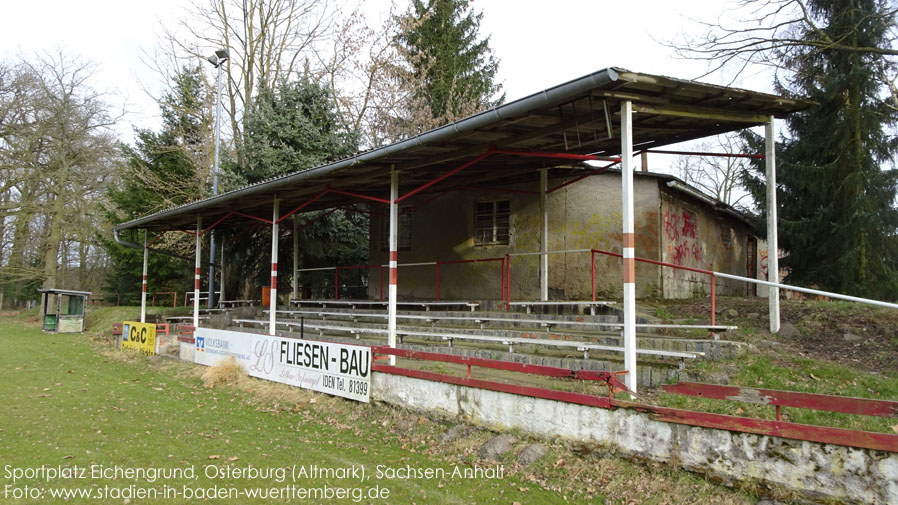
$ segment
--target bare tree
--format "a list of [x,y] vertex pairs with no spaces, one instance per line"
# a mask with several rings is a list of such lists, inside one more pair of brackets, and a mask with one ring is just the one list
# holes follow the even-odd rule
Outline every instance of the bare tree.
[[3,66],[5,71],[0,73],[0,115],[4,119],[0,131],[0,168],[2,176],[3,229],[12,238],[10,252],[0,261],[0,277],[5,287],[11,285],[17,298],[23,287],[35,284],[56,285],[60,254],[65,261],[79,262],[79,269],[88,259],[74,252],[83,248],[79,244],[91,243],[99,223],[97,205],[105,193],[104,184],[110,173],[115,151],[115,141],[109,129],[114,122],[102,95],[87,85],[93,71],[91,65],[71,60],[60,51],[55,54]]
[[[215,50],[223,47],[229,50],[230,56],[225,65],[227,80],[225,90],[231,130],[234,138],[240,140],[244,128],[243,119],[245,111],[259,87],[270,87],[280,78],[285,78],[303,67],[312,55],[311,51],[314,45],[325,38],[332,26],[333,10],[326,1],[306,0],[194,0],[174,30],[164,29],[162,53],[176,52],[177,56],[167,59],[184,59],[203,60]],[[165,63],[165,58],[156,58],[157,63]]]
[[109,130],[115,120],[110,116],[102,95],[93,90],[88,83],[93,73],[92,65],[69,60],[60,52],[55,55],[43,57],[34,64],[27,64],[38,78],[41,104],[40,120],[46,125],[45,142],[47,149],[40,165],[46,188],[47,209],[45,215],[48,224],[43,265],[43,283],[45,287],[55,287],[60,247],[64,239],[63,226],[71,211],[69,206],[102,181],[102,172],[108,171],[115,154],[115,140]]
[[798,59],[818,51],[841,51],[882,56],[875,70],[877,77],[891,94],[883,101],[893,109],[898,110],[898,27],[896,23],[898,4],[892,1],[876,0],[884,5],[872,21],[880,23],[889,27],[885,43],[879,46],[857,46],[851,40],[872,19],[858,18],[855,23],[855,31],[848,30],[840,38],[832,38],[823,27],[808,0],[733,0],[723,6],[724,15],[713,21],[695,20],[699,27],[699,35],[684,35],[666,43],[681,57],[708,61],[708,71],[701,77],[723,69],[731,71],[734,81],[751,65],[763,65],[787,70]]
[[360,134],[362,146],[368,148],[381,146],[397,140],[401,135],[393,125],[412,93],[406,73],[406,69],[397,40],[404,21],[396,13],[393,4],[380,27],[374,28],[357,8],[338,23],[332,35],[315,49],[317,65],[316,77],[326,84],[335,98],[346,129]]
[[[745,158],[731,157],[701,156],[680,156],[674,163],[673,167],[677,176],[686,182],[698,188],[722,202],[734,207],[739,206],[745,208],[750,201],[750,195],[741,188],[741,173],[746,167]],[[698,152],[736,154],[744,152],[742,143],[736,135],[732,134],[718,135],[712,140],[703,140],[696,148]]]
[[[795,59],[797,50],[835,50],[898,56],[898,50],[892,46],[898,34],[892,29],[890,44],[880,47],[860,47],[850,44],[844,39],[833,40],[818,24],[807,0],[736,0],[724,5],[723,10],[729,17],[721,17],[714,21],[695,20],[704,30],[697,36],[684,36],[667,44],[685,58],[706,60],[712,65],[709,74],[728,65],[745,66],[749,64],[777,65]],[[894,19],[898,11],[898,6],[893,5],[879,15],[886,24],[894,25]],[[858,19],[857,26],[861,27],[864,21]],[[815,37],[804,37],[810,33]]]

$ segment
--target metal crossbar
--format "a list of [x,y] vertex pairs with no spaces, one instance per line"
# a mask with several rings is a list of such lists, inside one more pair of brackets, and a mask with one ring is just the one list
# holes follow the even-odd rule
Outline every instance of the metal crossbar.
[[[465,340],[498,343],[509,346],[509,352],[514,353],[514,345],[537,345],[575,348],[579,351],[584,352],[584,357],[588,360],[588,351],[624,352],[624,347],[610,346],[586,342],[543,339],[497,337],[485,335],[475,335],[417,331],[396,329],[397,334],[409,336],[418,336],[438,338],[449,342],[450,347],[453,340]],[[278,320],[276,324],[289,327],[296,327],[301,326],[321,331],[335,331],[348,332],[355,335],[362,333],[386,334],[388,330],[377,328],[355,328],[291,321]],[[638,354],[686,359],[694,359],[705,354],[701,352],[689,352],[667,351],[648,349],[637,349]],[[268,321],[244,319],[235,319],[234,323],[243,325],[248,324],[267,325]]]
[[[533,323],[548,327],[566,325],[577,326],[585,326],[601,328],[622,328],[624,323],[613,323],[593,321],[579,321],[540,319],[533,319],[490,317],[444,316],[403,314],[398,314],[396,319],[424,320],[428,322],[445,320],[449,321],[469,321],[481,324],[483,330],[482,322],[502,322]],[[308,315],[346,317],[356,319],[364,317],[381,318],[387,319],[387,314],[378,312],[372,313],[339,312],[291,310],[278,310],[277,314],[300,315]],[[724,332],[738,329],[738,326],[713,325],[684,325],[653,323],[637,323],[636,328],[669,329],[699,329]],[[271,313],[266,309],[263,313]]]

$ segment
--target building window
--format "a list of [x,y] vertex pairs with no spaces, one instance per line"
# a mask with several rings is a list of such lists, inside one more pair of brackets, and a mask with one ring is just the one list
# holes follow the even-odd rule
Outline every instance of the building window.
[[509,231],[510,201],[504,199],[503,201],[483,202],[476,204],[474,220],[475,234],[475,245],[509,245]]
[[[407,251],[411,250],[412,238],[412,230],[413,214],[409,207],[401,207],[399,215],[399,250]],[[383,251],[389,251],[389,229],[390,225],[389,214],[380,215],[380,227],[381,231],[380,238],[380,249]]]

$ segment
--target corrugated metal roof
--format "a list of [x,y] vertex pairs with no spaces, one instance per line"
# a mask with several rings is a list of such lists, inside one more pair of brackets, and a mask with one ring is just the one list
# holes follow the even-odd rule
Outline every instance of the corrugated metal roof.
[[[807,107],[810,103],[769,94],[629,71],[618,68],[608,68],[553,87],[387,146],[358,153],[352,156],[311,168],[292,172],[213,197],[160,211],[116,226],[116,230],[145,228],[157,231],[172,229],[193,229],[199,214],[208,225],[235,209],[265,218],[270,218],[272,196],[277,193],[282,214],[299,206],[324,189],[331,188],[382,198],[388,198],[390,166],[400,171],[401,195],[485,153],[493,146],[508,149],[616,156],[620,151],[619,128],[619,103],[624,100],[632,101],[635,110],[633,140],[635,148],[653,148],[763,124],[772,116],[781,117]],[[494,155],[415,196],[420,199],[458,184],[513,183],[536,178],[536,168],[546,167],[551,161],[516,156]],[[360,201],[351,197],[330,193],[303,210],[318,210]],[[231,216],[224,224],[238,227],[246,224],[246,218]],[[553,176],[574,174],[577,170],[553,169]]]

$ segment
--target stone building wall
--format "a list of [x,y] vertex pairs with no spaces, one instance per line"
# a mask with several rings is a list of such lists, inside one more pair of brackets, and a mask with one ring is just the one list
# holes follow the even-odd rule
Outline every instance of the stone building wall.
[[[538,252],[540,247],[539,196],[519,191],[538,192],[538,183],[510,185],[502,190],[459,190],[441,197],[415,210],[411,218],[411,246],[399,250],[399,264],[491,258],[501,258],[508,254]],[[655,176],[635,173],[635,249],[638,257],[701,268],[712,268],[739,275],[746,275],[749,229],[743,222],[681,192],[667,188],[665,180]],[[594,248],[620,254],[621,250],[621,179],[618,171],[587,178],[548,194],[549,251],[562,251]],[[440,299],[501,299],[501,261],[469,264],[441,265],[440,270]],[[708,277],[637,262],[637,297],[687,297],[709,294]],[[590,256],[588,252],[549,255],[549,299],[586,300],[592,297]],[[478,202],[509,201],[509,243],[505,245],[475,245],[475,210]],[[511,256],[511,300],[539,300],[539,256]],[[436,267],[432,265],[399,267],[398,278],[400,296],[415,299],[436,299]],[[621,294],[620,258],[596,254],[596,291],[599,298],[619,298]],[[387,220],[375,214],[386,214],[386,206],[375,206],[371,223],[370,256],[372,265],[388,263],[385,243]],[[748,294],[746,286],[718,280],[718,294]],[[377,297],[379,288],[377,273],[373,271],[368,296]],[[562,184],[566,180],[550,177],[549,189]],[[760,242],[757,255],[766,249]]]

